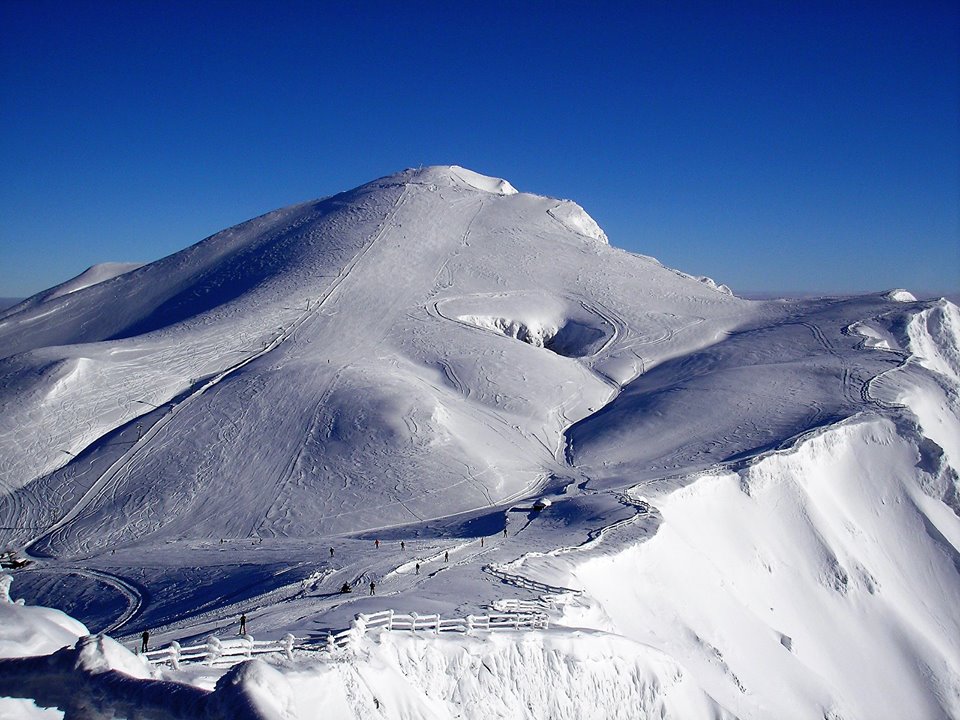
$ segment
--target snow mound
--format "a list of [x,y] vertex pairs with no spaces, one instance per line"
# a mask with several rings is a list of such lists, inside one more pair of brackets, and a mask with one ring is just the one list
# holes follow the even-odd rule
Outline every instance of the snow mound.
[[894,289],[884,294],[885,298],[892,301],[908,303],[917,301],[917,298],[910,292],[904,289]]
[[719,284],[711,278],[706,276],[695,276],[695,279],[713,289],[724,294],[733,295],[732,291],[726,284]]
[[565,200],[547,212],[566,228],[586,237],[605,244],[609,244],[607,236],[596,222],[583,208],[573,201]]
[[220,678],[216,685],[215,692],[209,696],[208,711],[209,716],[229,718],[242,717],[249,717],[261,720],[293,720],[310,715],[298,713],[292,688],[282,673],[259,660],[252,660],[241,664]]
[[26,657],[49,654],[63,647],[73,645],[79,638],[88,634],[87,628],[80,622],[57,610],[45,607],[27,606],[11,602],[9,596],[9,586],[12,579],[9,575],[0,576],[0,658]]
[[494,177],[486,176],[471,170],[455,165],[449,167],[450,173],[470,187],[481,191],[498,195],[511,195],[518,194],[518,191],[507,181],[503,179]]

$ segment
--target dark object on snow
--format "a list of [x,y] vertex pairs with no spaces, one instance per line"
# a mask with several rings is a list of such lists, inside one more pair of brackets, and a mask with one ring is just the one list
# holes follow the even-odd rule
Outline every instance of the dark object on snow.
[[141,652],[147,652],[148,648],[149,636],[149,632],[146,630],[144,630],[141,635]]
[[245,614],[242,614],[239,621],[240,625],[239,634],[242,635],[246,634],[247,630],[246,629],[246,625],[247,619]]
[[551,506],[552,502],[546,498],[542,498],[535,501],[532,507],[533,510],[539,512],[544,510]]
[[329,550],[330,554],[330,557],[333,558],[335,553],[334,548],[331,547]]
[[375,595],[375,582],[371,580],[370,585],[370,596]]
[[20,569],[30,564],[30,560],[19,558],[15,551],[8,551],[0,555],[0,568],[5,569]]
[[345,581],[341,587],[340,591],[341,592],[339,593],[344,594],[352,592],[352,589],[350,585],[346,582]]

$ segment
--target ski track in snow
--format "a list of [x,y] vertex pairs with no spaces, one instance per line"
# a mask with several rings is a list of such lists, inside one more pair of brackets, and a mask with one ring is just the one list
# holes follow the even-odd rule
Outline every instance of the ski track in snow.
[[[245,612],[259,637],[292,631],[314,643],[347,626],[353,613],[382,609],[467,615],[502,601],[539,603],[558,620],[565,604],[588,607],[574,569],[597,558],[617,556],[660,533],[673,494],[725,473],[742,474],[877,416],[912,427],[917,423],[897,394],[904,377],[929,372],[905,350],[877,351],[853,330],[858,322],[884,323],[891,338],[923,306],[875,297],[747,304],[644,258],[617,251],[569,226],[550,199],[485,191],[458,174],[427,169],[262,219],[263,256],[243,245],[247,263],[282,271],[251,284],[250,298],[208,310],[202,294],[238,278],[218,275],[195,291],[205,312],[134,343],[127,338],[23,354],[0,366],[38,418],[49,412],[76,421],[67,431],[54,423],[44,426],[55,444],[71,450],[68,464],[21,487],[2,477],[3,517],[18,526],[11,537],[35,560],[29,573],[75,576],[113,588],[126,604],[106,627],[131,639],[148,626],[157,642],[231,631],[236,616]],[[697,635],[697,646],[725,682],[755,691],[720,638]],[[24,310],[23,326],[41,335],[60,305]],[[163,378],[150,370],[163,342],[181,343],[185,357],[163,350]],[[70,293],[73,304],[102,297],[96,285]],[[933,469],[940,456],[925,445],[920,464]],[[80,314],[81,333],[96,331],[97,318]],[[553,502],[539,513],[530,504],[538,494]],[[336,592],[345,581],[355,589],[349,596]],[[123,275],[103,282],[123,289]],[[849,567],[843,587],[860,577]],[[0,470],[19,467],[0,457]],[[5,316],[0,332],[17,321]]]

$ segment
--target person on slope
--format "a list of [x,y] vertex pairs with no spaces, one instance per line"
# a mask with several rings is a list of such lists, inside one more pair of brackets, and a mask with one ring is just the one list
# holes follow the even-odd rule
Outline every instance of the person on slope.
[[141,652],[147,652],[148,648],[149,636],[149,632],[146,630],[144,630],[141,635]]
[[343,594],[351,593],[352,589],[348,582],[344,582],[342,586],[341,585],[340,593]]
[[246,627],[247,619],[245,613],[240,616],[239,623],[239,635],[245,635],[247,631]]
[[375,595],[375,590],[376,586],[374,581],[372,580],[371,579],[370,586],[370,593],[368,593],[372,596]]

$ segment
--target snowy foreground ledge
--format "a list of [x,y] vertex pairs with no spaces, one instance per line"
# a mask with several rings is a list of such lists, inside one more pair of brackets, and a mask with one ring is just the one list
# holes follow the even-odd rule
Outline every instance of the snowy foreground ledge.
[[377,641],[369,640],[356,649],[331,654],[298,651],[293,659],[249,660],[224,671],[201,665],[178,671],[156,669],[107,636],[89,636],[81,624],[57,610],[13,604],[0,598],[0,674],[0,716],[7,718],[80,718],[125,717],[164,720],[186,718],[282,720],[321,718],[562,718],[728,717],[677,663],[652,648],[606,633],[563,630],[516,632],[481,637],[449,636],[424,637],[406,633],[382,633]]

